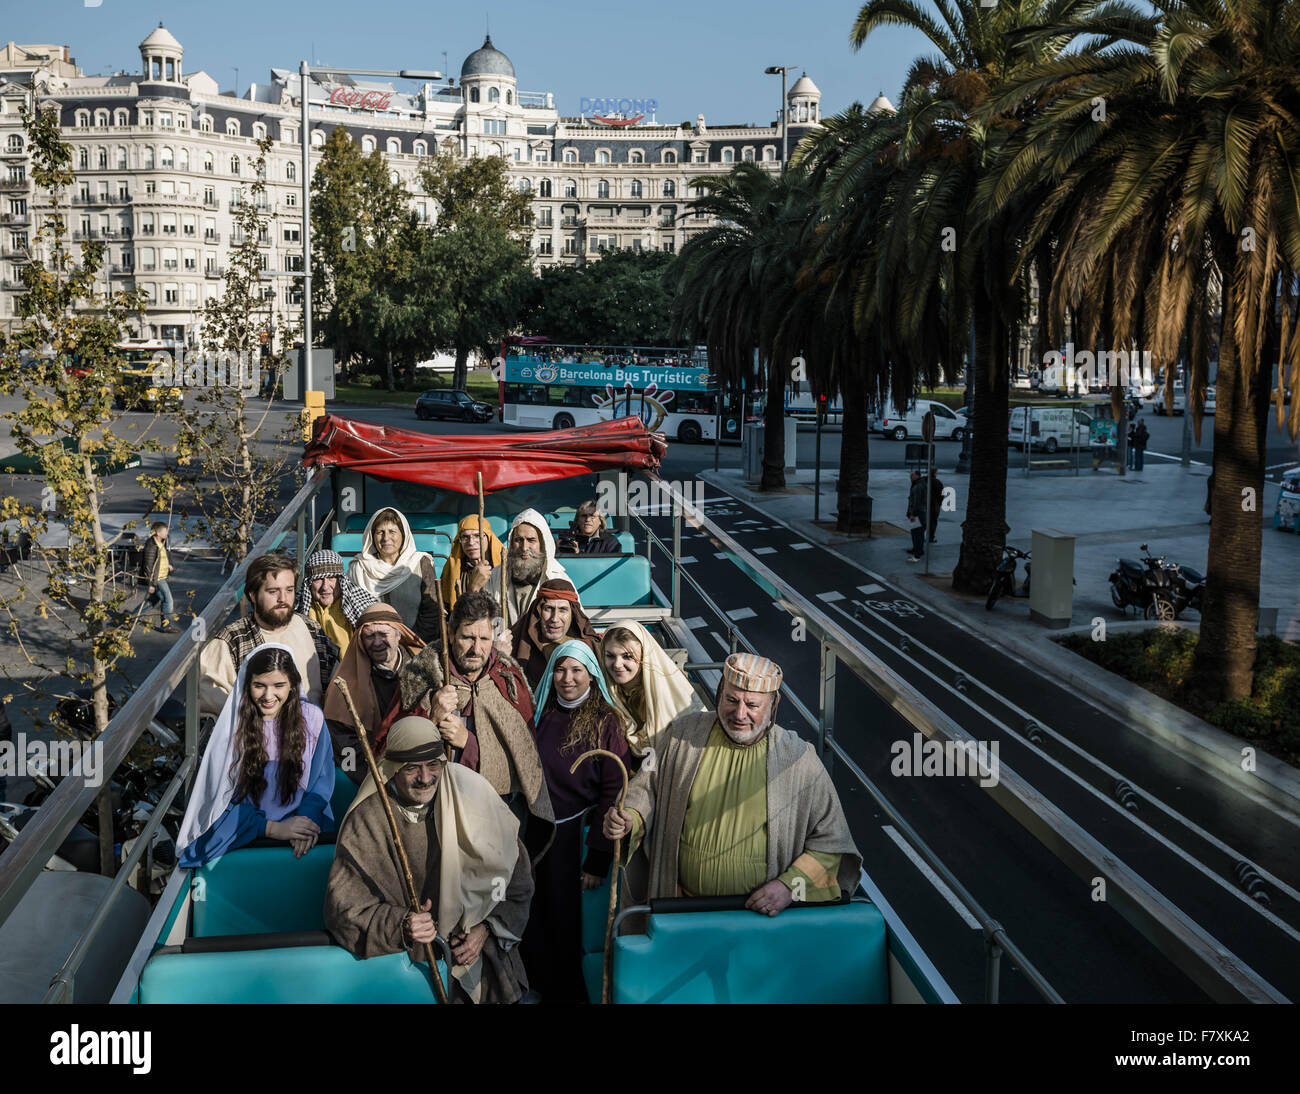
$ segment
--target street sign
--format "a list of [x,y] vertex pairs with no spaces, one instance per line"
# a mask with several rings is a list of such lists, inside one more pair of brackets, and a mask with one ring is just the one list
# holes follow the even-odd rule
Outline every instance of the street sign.
[[921,429],[922,438],[926,442],[933,442],[935,438],[936,426],[936,419],[933,410],[929,410],[923,418]]

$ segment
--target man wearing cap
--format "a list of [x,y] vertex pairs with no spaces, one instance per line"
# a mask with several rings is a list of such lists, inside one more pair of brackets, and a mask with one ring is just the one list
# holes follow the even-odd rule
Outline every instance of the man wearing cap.
[[377,597],[345,578],[342,556],[331,550],[318,550],[308,557],[304,578],[295,605],[297,614],[314,621],[338,648],[341,656],[346,654],[360,615],[367,607],[378,602]]
[[[388,729],[399,713],[400,673],[425,646],[424,642],[404,624],[397,608],[377,601],[360,613],[357,619],[356,640],[352,642],[334,675],[346,682],[371,745],[377,755],[382,754]],[[331,686],[326,689],[323,708],[335,753],[335,762],[358,784],[366,776],[364,760],[351,714],[338,687]]]
[[774,917],[795,901],[830,901],[857,887],[861,863],[833,784],[811,745],[774,722],[783,672],[773,661],[757,655],[740,652],[727,658],[717,696],[717,713],[686,713],[669,724],[656,742],[654,763],[645,762],[629,787],[623,812],[612,806],[604,817],[603,832],[610,839],[626,837],[627,880],[634,901],[679,896],[748,895],[747,908]]
[[575,586],[567,579],[550,579],[542,583],[537,596],[524,616],[511,629],[512,656],[522,667],[530,687],[535,691],[544,673],[550,653],[560,642],[570,639],[584,642],[595,652],[598,647],[598,638],[582,607]]
[[[426,718],[411,715],[393,723],[384,758],[378,764],[384,788],[368,775],[340,827],[325,900],[325,924],[335,941],[361,959],[408,950],[415,961],[424,958],[424,944],[441,935],[449,942],[454,960],[451,1001],[461,1003],[515,1003],[529,987],[518,946],[526,927],[533,888],[530,860],[518,836],[518,822],[487,781],[461,765],[448,765],[444,744],[436,726]],[[402,869],[380,794],[388,794],[422,910],[411,912]]]

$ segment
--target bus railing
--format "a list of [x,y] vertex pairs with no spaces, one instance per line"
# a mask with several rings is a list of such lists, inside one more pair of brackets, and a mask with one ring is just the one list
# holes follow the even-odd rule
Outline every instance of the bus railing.
[[[673,529],[671,545],[657,535],[639,513],[630,513],[647,539],[647,558],[655,546],[666,556],[671,572],[671,617],[681,619],[681,588],[683,580],[700,597],[707,610],[727,629],[732,653],[741,645],[750,652],[758,652],[680,561],[683,516],[715,538],[732,561],[751,580],[795,617],[803,620],[807,638],[819,642],[820,663],[817,713],[800,700],[787,681],[782,683],[781,695],[816,732],[818,754],[830,770],[837,760],[870,795],[911,848],[927,863],[980,925],[985,952],[984,1002],[999,1002],[1002,956],[1006,955],[1044,1000],[1057,1004],[1065,1001],[1015,942],[956,877],[834,737],[836,680],[838,669],[845,668],[927,738],[938,736],[961,739],[966,736],[946,715],[875,658],[833,620],[754,558],[700,511],[686,502],[674,486],[671,490]],[[697,662],[687,667],[699,669],[720,668],[720,662]]]
[[[53,981],[44,1001],[72,1002],[76,974],[140,860],[150,847],[171,803],[196,774],[199,760],[199,657],[208,637],[215,634],[238,604],[249,564],[256,556],[281,547],[288,536],[295,532],[299,566],[321,538],[329,522],[309,526],[318,493],[330,482],[329,470],[317,469],[187,629],[190,640],[179,639],[124,704],[95,743],[103,749],[103,760],[97,766],[102,778],[110,779],[175,689],[184,682],[186,715],[183,754],[179,767],[132,848]],[[5,922],[101,790],[75,771],[64,777],[0,858],[0,925]]]

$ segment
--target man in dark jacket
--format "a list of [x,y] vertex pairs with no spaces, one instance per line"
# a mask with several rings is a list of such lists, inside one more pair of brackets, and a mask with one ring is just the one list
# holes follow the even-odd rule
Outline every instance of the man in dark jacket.
[[599,554],[620,554],[620,544],[615,536],[603,528],[604,520],[595,498],[582,503],[577,509],[569,530],[563,531],[558,535],[556,549],[558,555]]
[[908,553],[908,559],[913,562],[918,561],[924,556],[924,547],[926,531],[926,483],[920,471],[914,470],[911,473],[911,486],[909,491],[906,514],[912,539],[912,546]]
[[141,559],[141,576],[148,586],[148,601],[149,605],[158,604],[160,620],[158,630],[163,633],[175,633],[171,623],[174,611],[174,601],[169,585],[169,576],[174,570],[166,545],[169,529],[167,524],[160,521],[152,524],[150,537],[145,541]]
[[938,517],[941,510],[943,497],[943,483],[938,479],[936,470],[930,469],[928,534],[929,542],[936,543],[936,529]]

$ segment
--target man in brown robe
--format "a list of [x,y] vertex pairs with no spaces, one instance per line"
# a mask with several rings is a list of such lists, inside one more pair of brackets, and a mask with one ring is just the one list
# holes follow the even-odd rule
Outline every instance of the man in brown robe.
[[[425,643],[403,623],[397,608],[376,602],[358,616],[355,634],[334,675],[346,682],[376,757],[382,755],[388,728],[399,712],[400,673],[425,647]],[[336,765],[343,769],[355,783],[361,783],[366,774],[364,761],[351,714],[338,687],[331,686],[326,689],[323,708],[334,749]],[[432,647],[432,657],[438,654]]]
[[555,819],[531,724],[534,703],[520,665],[494,647],[494,628],[499,612],[496,600],[481,590],[460,596],[448,622],[452,683],[444,682],[440,653],[427,647],[401,671],[400,713],[417,713],[434,720],[448,748],[451,761],[468,767],[486,778],[520,820],[522,838],[532,860],[540,859],[553,839]]
[[627,884],[635,904],[662,897],[747,895],[746,907],[760,914],[777,915],[795,901],[831,901],[858,887],[861,863],[834,786],[811,744],[774,723],[782,674],[775,662],[754,654],[737,653],[726,660],[715,712],[687,713],[670,723],[654,744],[655,761],[646,760],[629,787],[624,810],[608,809],[602,827],[607,839],[626,838]]
[[[517,836],[518,822],[483,778],[460,766],[447,771],[445,747],[435,726],[427,718],[407,717],[393,723],[387,753],[379,766],[385,789],[368,776],[341,825],[326,893],[324,922],[336,941],[361,959],[408,950],[415,961],[424,957],[424,945],[441,933],[450,944],[453,960],[452,1002],[515,1003],[528,990],[528,980],[518,948],[526,926],[533,887],[529,856]],[[403,872],[380,794],[388,793],[422,910],[410,910]]]
[[571,639],[585,642],[595,653],[598,649],[598,637],[582,607],[575,587],[570,581],[563,579],[548,579],[541,584],[536,597],[525,614],[511,629],[512,655],[522,668],[531,689],[536,690],[547,665],[551,651],[561,642]]

